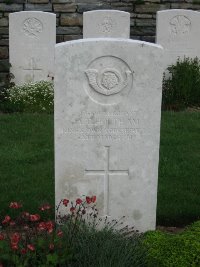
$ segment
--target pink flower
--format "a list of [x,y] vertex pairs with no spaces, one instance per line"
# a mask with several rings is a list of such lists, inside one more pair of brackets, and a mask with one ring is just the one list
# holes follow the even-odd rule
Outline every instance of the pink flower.
[[38,226],[38,230],[42,231],[45,230],[46,230],[46,223],[44,222],[40,222]]
[[16,202],[11,202],[9,206],[10,208],[17,209],[21,208],[22,206],[20,203]]
[[10,226],[13,226],[17,224],[13,221],[10,221]]
[[30,215],[29,219],[30,217],[30,221],[35,222],[35,221],[39,221],[40,219],[40,215],[36,214],[32,215]]
[[76,198],[76,204],[78,205],[82,203],[82,199],[78,198],[77,200]]
[[63,232],[60,230],[58,230],[57,235],[58,237],[62,237],[63,236]]
[[10,222],[11,218],[10,216],[6,215],[3,221],[2,220],[2,224],[6,224],[6,223]]
[[27,247],[30,251],[35,251],[35,249],[34,245],[30,244],[28,244]]
[[48,232],[48,233],[52,233],[54,228],[54,225],[52,221],[48,221],[47,223],[46,221],[46,228]]
[[43,211],[51,209],[51,206],[49,204],[46,204],[42,206],[39,208],[42,212]]

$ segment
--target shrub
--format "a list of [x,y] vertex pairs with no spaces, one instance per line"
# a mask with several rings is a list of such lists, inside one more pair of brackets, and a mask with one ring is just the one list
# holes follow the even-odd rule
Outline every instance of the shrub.
[[151,232],[147,232],[144,240],[144,244],[148,250],[147,254],[148,264],[149,267],[190,267],[188,266],[195,267],[200,267],[200,220],[189,227],[183,232],[178,234],[173,234],[165,233],[158,231]]
[[175,65],[172,65],[167,68],[168,71],[167,74],[164,74],[163,83],[163,98],[162,105],[163,109],[167,109],[178,110],[183,109],[187,107],[200,106],[200,62],[198,58],[191,59],[189,58],[184,58],[183,60],[179,59]]
[[[1,223],[0,240],[0,266],[27,267],[31,266],[80,267],[88,266],[103,267],[139,267],[145,266],[144,260],[145,256],[144,251],[141,246],[141,236],[127,227],[122,227],[117,230],[113,228],[122,223],[114,220],[109,223],[107,218],[104,219],[104,226],[101,230],[96,228],[102,223],[102,219],[98,217],[98,212],[95,205],[96,196],[87,197],[83,199],[77,198],[75,204],[66,199],[61,200],[57,208],[57,220],[58,224],[49,219],[51,211],[50,205],[46,204],[42,205],[35,214],[30,214],[26,211],[18,211],[23,209],[22,205],[17,202],[10,202],[10,213],[0,219]],[[64,216],[59,213],[60,205],[66,211]]]
[[1,109],[5,112],[36,112],[41,113],[39,112],[52,113],[53,111],[53,103],[54,95],[53,82],[41,81],[40,82],[32,83],[25,84],[21,86],[13,86],[9,88],[3,90],[0,94],[4,96],[4,100],[1,105]]

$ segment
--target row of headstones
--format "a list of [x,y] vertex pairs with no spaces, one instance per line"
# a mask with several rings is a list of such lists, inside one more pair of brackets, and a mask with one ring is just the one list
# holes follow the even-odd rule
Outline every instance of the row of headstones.
[[[82,196],[97,195],[97,206],[100,216],[106,216],[110,219],[120,219],[123,215],[125,224],[132,226],[141,231],[155,229],[156,219],[157,188],[159,153],[162,81],[165,62],[164,51],[160,45],[128,39],[130,18],[128,13],[111,11],[95,11],[84,14],[84,39],[57,44],[55,51],[54,111],[55,125],[55,169],[56,205],[62,199],[67,197],[71,199]],[[39,12],[23,12],[10,15],[10,57],[12,69],[19,82],[29,79],[44,79],[53,75],[54,69],[55,21],[55,15]],[[168,51],[168,56],[177,55],[181,51],[196,55],[200,38],[198,33],[199,12],[178,10],[158,12],[157,42],[163,44]]]
[[[52,80],[54,76],[54,53],[56,38],[56,15],[51,13],[33,11],[27,12],[19,12],[10,14],[9,21],[10,62],[12,67],[11,70],[15,77],[14,82],[20,84],[27,82],[34,82],[40,80]],[[170,64],[176,62],[177,58],[185,55],[189,57],[199,56],[199,49],[200,45],[199,31],[200,13],[196,11],[186,10],[166,10],[157,12],[157,43],[163,46],[167,52],[164,61],[166,67]],[[102,10],[100,11],[93,11],[84,13],[83,38],[98,38],[102,37],[123,38],[129,38],[130,34],[130,14],[122,11]]]

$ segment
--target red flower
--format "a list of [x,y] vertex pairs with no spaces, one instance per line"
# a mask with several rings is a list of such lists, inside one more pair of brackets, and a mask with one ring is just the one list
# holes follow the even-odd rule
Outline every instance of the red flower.
[[4,234],[2,233],[0,233],[0,240],[4,240],[5,238]]
[[38,226],[38,230],[42,231],[45,230],[46,230],[46,223],[44,222],[40,222]]
[[30,244],[28,244],[27,247],[30,251],[35,251],[35,249],[34,245]]
[[96,196],[92,196],[91,198],[91,202],[95,203],[96,201]]
[[64,206],[67,206],[69,202],[69,200],[67,199],[63,199],[62,201]]
[[16,202],[11,202],[9,206],[10,208],[17,209],[21,208],[22,206],[20,203]]
[[76,204],[78,205],[82,203],[82,201],[79,197],[77,200],[76,198]]
[[10,221],[10,226],[13,226],[17,224],[13,221]]
[[21,238],[20,234],[16,232],[17,233],[12,234],[11,238],[11,242],[14,246],[14,244],[18,244],[18,242],[19,242]]
[[48,232],[48,233],[52,233],[54,228],[54,225],[52,221],[50,221],[46,223],[46,228]]
[[58,237],[62,237],[63,236],[63,232],[60,230],[58,230],[57,235]]
[[70,213],[71,211],[72,213],[75,211],[75,207],[71,207],[70,209]]
[[50,250],[54,250],[54,244],[50,243],[52,244],[49,244],[49,248]]
[[96,196],[91,196],[93,197],[86,196],[86,200],[87,204],[90,204],[96,202]]
[[10,222],[11,218],[10,216],[6,215],[3,221],[2,220],[2,224],[6,224],[6,223]]
[[87,204],[90,204],[92,202],[90,197],[88,196],[86,196],[86,200]]
[[51,209],[51,206],[49,204],[46,204],[42,206],[39,208],[42,212],[43,211]]
[[23,255],[27,253],[27,250],[24,248],[21,249],[21,254],[23,254]]
[[36,214],[34,215],[30,215],[29,219],[30,217],[30,221],[35,222],[35,221],[39,221],[40,219],[40,215]]

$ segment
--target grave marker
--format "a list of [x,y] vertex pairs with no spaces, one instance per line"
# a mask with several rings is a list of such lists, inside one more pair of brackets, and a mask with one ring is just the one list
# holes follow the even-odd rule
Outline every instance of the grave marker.
[[24,11],[20,12],[12,13],[9,16],[9,48],[11,68],[10,70],[14,75],[14,82],[17,84],[22,84],[28,82],[34,82],[42,80],[51,80],[54,75],[54,51],[56,39],[56,15],[54,14],[38,11]]
[[200,13],[197,11],[178,9],[172,10],[166,10],[157,12],[157,44],[162,45],[165,50],[165,56],[164,61],[165,69],[171,64],[175,64],[179,56],[182,60],[186,55],[186,57],[195,58],[196,56],[200,58],[200,26],[199,28],[200,20]]
[[125,224],[133,225],[140,231],[155,229],[159,149],[162,72],[163,74],[162,59],[163,49],[159,45],[119,38],[97,38],[72,41],[56,45],[55,105],[55,163],[56,205],[63,198],[74,199],[83,195],[97,195],[97,207],[101,216],[118,219],[125,215]]

